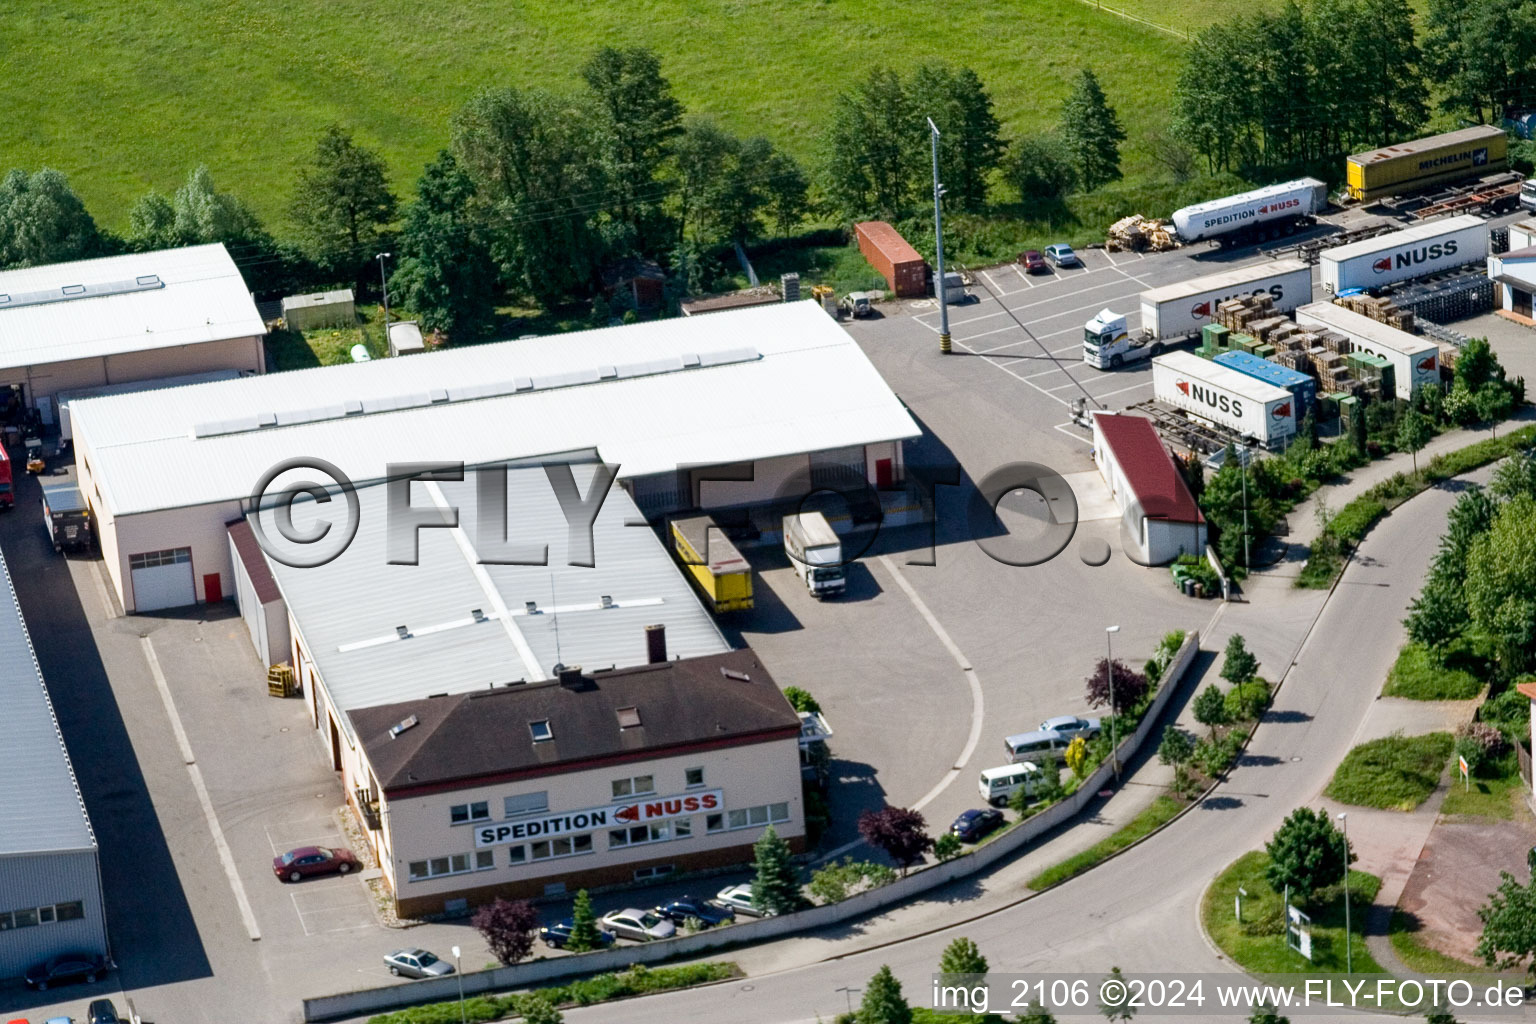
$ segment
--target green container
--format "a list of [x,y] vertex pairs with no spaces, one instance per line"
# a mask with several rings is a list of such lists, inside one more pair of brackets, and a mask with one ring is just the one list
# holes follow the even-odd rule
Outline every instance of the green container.
[[1316,404],[1316,415],[1320,421],[1330,421],[1338,415],[1338,405],[1336,397],[1331,394],[1319,395]]
[[1272,359],[1276,352],[1276,347],[1268,343],[1259,345],[1254,348],[1253,353],[1258,356],[1267,360]]
[[1227,348],[1229,344],[1230,329],[1224,325],[1213,323],[1203,326],[1201,331],[1202,341],[1202,347],[1208,350],[1218,350]]

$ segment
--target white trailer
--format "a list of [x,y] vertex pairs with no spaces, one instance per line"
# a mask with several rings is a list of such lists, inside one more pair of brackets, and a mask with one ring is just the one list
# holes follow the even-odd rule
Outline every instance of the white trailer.
[[1191,417],[1228,429],[1241,436],[1255,439],[1272,450],[1296,433],[1295,398],[1289,391],[1200,358],[1188,352],[1176,351],[1152,359],[1155,399],[1186,412]]
[[1385,359],[1393,365],[1397,398],[1409,399],[1423,386],[1439,386],[1439,347],[1435,341],[1407,333],[1330,302],[1318,302],[1296,310],[1296,323],[1305,328],[1330,329],[1348,337],[1356,350]]
[[1256,234],[1293,229],[1300,222],[1307,222],[1329,204],[1326,183],[1313,178],[1302,178],[1182,208],[1171,216],[1178,239],[1186,243],[1229,236],[1251,237]]
[[1464,215],[1412,227],[1323,251],[1319,258],[1324,292],[1334,295],[1353,289],[1370,289],[1424,276],[1470,263],[1485,261],[1488,250],[1487,224],[1478,216]]
[[784,516],[782,520],[783,545],[795,571],[803,580],[812,596],[818,599],[843,593],[846,586],[840,539],[821,512],[813,511]]
[[1125,316],[1105,309],[1085,324],[1084,361],[1098,369],[1111,369],[1125,363],[1161,354],[1167,347],[1195,336],[1204,325],[1211,322],[1220,303],[1235,298],[1268,293],[1278,314],[1288,312],[1312,300],[1311,268],[1299,259],[1280,259],[1202,277],[1144,292],[1140,295],[1141,327],[1135,334],[1127,329]]

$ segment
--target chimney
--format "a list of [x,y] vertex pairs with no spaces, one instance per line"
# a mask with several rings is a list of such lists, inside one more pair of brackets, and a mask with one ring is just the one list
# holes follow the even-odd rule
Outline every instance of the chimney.
[[583,678],[581,665],[574,666],[560,666],[558,670],[558,679],[561,686],[568,689],[577,690],[584,689],[588,682]]
[[646,625],[645,632],[647,664],[663,663],[667,661],[667,650],[665,628],[665,624]]

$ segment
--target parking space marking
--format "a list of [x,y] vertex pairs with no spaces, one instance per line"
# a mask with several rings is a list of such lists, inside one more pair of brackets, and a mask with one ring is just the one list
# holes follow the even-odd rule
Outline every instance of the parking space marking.
[[232,853],[224,835],[192,749],[149,636],[141,636],[141,646],[168,716],[180,751],[212,836],[220,859],[239,908],[243,922],[252,941],[260,940],[261,934],[254,913],[238,873]]
[[[369,897],[363,893],[359,899],[357,894],[340,902],[316,906],[301,906],[300,900],[301,892],[290,890],[290,898],[306,936],[367,929],[375,926]],[[338,925],[333,927],[320,927],[312,928],[309,918],[314,915],[321,915],[337,911],[349,911],[358,910],[366,912],[368,920],[360,923]],[[302,892],[307,905],[311,900],[329,895],[327,891]],[[346,896],[345,893],[338,892],[334,895]]]
[[[263,829],[274,855],[301,845],[341,845],[343,837],[332,818],[292,819],[264,825]],[[287,837],[280,842],[278,837]],[[296,826],[289,829],[282,826]]]
[[1030,275],[1026,274],[1022,268],[1016,263],[1012,265],[1015,272],[1023,281],[1027,286],[1031,288],[1035,287],[1035,283],[1030,279]]
[[1090,439],[1082,437],[1079,433],[1072,429],[1076,424],[1070,422],[1068,423],[1055,425],[1054,429],[1080,442],[1092,447],[1093,443]]
[[1066,367],[1054,367],[1054,368],[1031,374],[1020,379],[1028,381],[1049,374],[1056,373],[1063,373],[1067,372]]
[[1101,399],[1131,391],[1152,386],[1152,381],[1143,381],[1143,382],[1099,395],[1094,397]]

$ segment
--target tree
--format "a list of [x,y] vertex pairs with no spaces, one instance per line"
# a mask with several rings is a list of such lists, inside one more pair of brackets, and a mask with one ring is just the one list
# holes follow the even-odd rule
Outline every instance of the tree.
[[199,165],[190,173],[186,182],[175,193],[172,199],[175,233],[181,244],[199,244],[245,242],[262,236],[261,227],[254,213],[237,197],[231,193],[218,191],[207,165]]
[[1068,745],[1063,754],[1063,759],[1067,766],[1079,780],[1085,778],[1088,772],[1089,764],[1089,755],[1088,744],[1083,736],[1076,736]]
[[662,74],[658,55],[644,47],[624,48],[604,47],[595,52],[580,71],[595,98],[602,117],[602,131],[596,141],[614,198],[611,214],[628,229],[642,251],[660,243],[665,227],[656,183],[671,154],[673,143],[682,132],[683,104],[673,95],[670,83]]
[[1232,634],[1225,647],[1223,667],[1220,674],[1221,678],[1234,685],[1240,685],[1247,682],[1257,674],[1258,660],[1247,650],[1245,638],[1240,634]]
[[830,124],[824,139],[823,182],[828,198],[844,216],[857,217],[872,214],[894,217],[906,210],[916,194],[916,184],[928,166],[927,129],[905,84],[893,70],[876,67],[852,89],[844,91],[834,100]]
[[1057,1024],[1056,1017],[1044,1009],[1037,1009],[1031,1004],[1027,1004],[1016,1013],[1017,1024]]
[[1193,702],[1192,711],[1197,722],[1210,728],[1212,741],[1216,735],[1216,727],[1227,723],[1228,717],[1226,713],[1225,696],[1214,683],[1199,693]]
[[1513,406],[1513,397],[1502,381],[1486,383],[1473,394],[1473,401],[1478,419],[1489,424],[1491,430],[1496,437],[1497,423],[1508,416]]
[[982,954],[974,941],[964,936],[954,939],[945,949],[938,964],[938,972],[942,974],[963,975],[985,975],[989,969],[988,960]]
[[1407,617],[1403,620],[1410,640],[1434,651],[1441,652],[1464,634],[1469,619],[1465,597],[1460,582],[1451,578],[1449,573],[1439,569],[1442,559],[1437,557],[1419,595],[1410,603]]
[[946,199],[962,211],[976,211],[985,206],[988,176],[1001,165],[1006,148],[1001,136],[1001,126],[993,111],[992,100],[979,76],[969,68],[953,69],[943,64],[923,64],[916,69],[908,86],[914,105],[931,119],[940,131],[939,152],[939,176],[946,190]]
[[1246,36],[1234,33],[1234,24],[1217,24],[1198,33],[1188,48],[1186,61],[1178,74],[1174,88],[1172,134],[1206,158],[1207,170],[1213,173],[1230,170],[1249,147],[1259,81],[1242,41]]
[[535,994],[530,994],[518,998],[516,1002],[517,1011],[523,1018],[522,1024],[563,1024],[563,1016],[556,1006],[543,996]]
[[18,169],[10,170],[0,182],[0,268],[29,267],[88,258],[102,254],[105,243],[94,221],[61,172],[46,168],[29,175]]
[[[1100,1012],[1112,1024],[1129,1021],[1135,1016],[1136,1007],[1129,997],[1129,992],[1123,980],[1124,976],[1119,966],[1112,966],[1106,985],[1111,981],[1119,983],[1118,989],[1110,987],[1112,992],[1116,991],[1120,994],[1118,999],[1100,1003]],[[1100,993],[1105,992],[1105,986],[1101,986]]]
[[1371,86],[1359,100],[1361,111],[1358,122],[1362,133],[1383,143],[1408,137],[1425,123],[1428,113],[1425,97],[1429,95],[1420,68],[1422,56],[1415,38],[1414,13],[1407,0],[1359,0],[1358,17],[1348,25],[1347,45],[1354,73]]
[[796,686],[784,687],[783,693],[795,711],[815,714],[821,712],[821,707],[814,697],[806,690]]
[[357,145],[350,133],[337,123],[324,128],[309,165],[299,170],[289,212],[304,246],[319,265],[352,275],[373,260],[381,233],[395,218],[397,203],[388,186],[385,164],[377,152]]
[[1194,745],[1188,733],[1174,726],[1169,726],[1164,732],[1158,750],[1159,759],[1162,763],[1173,767],[1175,771],[1174,789],[1182,792],[1185,780],[1185,767],[1193,753]]
[[760,169],[765,212],[778,235],[787,235],[805,219],[811,208],[809,197],[809,180],[804,170],[796,160],[784,152],[773,149]]
[[1121,178],[1119,146],[1127,137],[1114,109],[1110,106],[1094,73],[1085,67],[1081,72],[1061,110],[1059,122],[1059,131],[1082,187],[1089,191]]
[[444,151],[426,167],[416,186],[417,199],[406,209],[398,245],[400,259],[388,285],[398,305],[415,312],[427,329],[474,334],[486,328],[492,319],[497,292],[495,267],[483,232],[474,215],[475,184],[450,152]]
[[791,913],[802,905],[803,899],[787,842],[778,836],[776,829],[770,823],[754,845],[755,870],[752,900],[755,907],[769,914]]
[[676,192],[680,235],[685,236],[691,231],[693,238],[702,239],[712,226],[711,222],[720,202],[720,194],[736,176],[741,144],[737,138],[721,128],[713,118],[693,114],[683,122],[683,129],[675,144],[675,173],[678,187]]
[[1433,1010],[1426,1014],[1426,1024],[1460,1024],[1452,1013],[1437,1009]]
[[1277,1013],[1273,1006],[1266,1005],[1258,1008],[1248,1018],[1249,1024],[1290,1024],[1289,1018]]
[[857,831],[864,841],[886,853],[902,870],[903,876],[911,864],[920,860],[923,854],[933,848],[933,839],[926,834],[926,823],[921,813],[914,810],[887,806],[877,810],[867,810],[861,813],[857,821]]
[[1523,450],[1514,454],[1503,461],[1496,469],[1488,487],[1488,492],[1501,500],[1509,500],[1521,495],[1536,498],[1536,458]]
[[576,894],[573,905],[572,929],[566,943],[567,948],[574,952],[583,952],[598,948],[599,938],[596,916],[586,889],[581,889]]
[[903,995],[901,986],[887,966],[883,964],[867,984],[856,1018],[857,1024],[911,1024],[913,1017],[912,1012]]
[[493,955],[504,965],[510,965],[526,959],[532,951],[536,932],[539,927],[540,917],[535,907],[527,900],[512,901],[499,899],[478,909],[471,922],[486,941]]
[[1501,368],[1488,340],[1484,338],[1469,339],[1457,354],[1454,376],[1455,383],[1465,386],[1468,391],[1475,392],[1501,375]]
[[1086,695],[1089,705],[1096,708],[1110,705],[1112,714],[1122,715],[1127,713],[1145,698],[1151,686],[1144,674],[1136,672],[1118,659],[1113,662],[1112,669],[1108,659],[1099,659],[1092,674],[1086,680]]
[[1368,456],[1368,434],[1366,418],[1362,410],[1357,406],[1351,413],[1349,417],[1349,430],[1351,446],[1354,450],[1357,457],[1363,459]]
[[1408,408],[1400,419],[1397,437],[1397,444],[1399,448],[1410,452],[1413,460],[1413,474],[1417,476],[1416,455],[1434,435],[1433,427],[1427,418],[1414,409]]
[[940,862],[946,862],[961,854],[963,845],[959,837],[950,832],[946,832],[934,840],[933,852]]
[[1289,816],[1265,847],[1271,861],[1266,869],[1266,879],[1275,893],[1282,893],[1288,885],[1293,894],[1305,904],[1317,889],[1342,881],[1347,864],[1356,859],[1341,832],[1335,828],[1326,811],[1298,808]]
[[174,247],[180,244],[175,225],[175,210],[170,199],[161,193],[153,190],[138,199],[130,209],[128,241],[136,248],[145,251]]
[[1500,669],[1506,674],[1521,671],[1532,663],[1532,649],[1536,642],[1536,499],[1520,495],[1500,506],[1490,530],[1475,539],[1468,554],[1464,588],[1471,629],[1491,643]]
[[1076,172],[1066,145],[1059,135],[1052,133],[1017,138],[1007,157],[1004,173],[1008,181],[1017,191],[1021,203],[1028,204],[1057,199],[1069,193],[1076,183]]
[[1485,965],[1503,970],[1510,970],[1529,960],[1528,969],[1536,979],[1536,876],[1522,886],[1509,872],[1501,872],[1501,881],[1497,890],[1489,896],[1488,903],[1477,911],[1484,928],[1476,951],[1484,960]]

